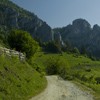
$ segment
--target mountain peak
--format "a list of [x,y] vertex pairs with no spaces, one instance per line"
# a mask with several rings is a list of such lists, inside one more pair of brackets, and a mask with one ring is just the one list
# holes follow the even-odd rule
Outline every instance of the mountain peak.
[[72,26],[79,27],[91,28],[91,26],[88,21],[87,21],[84,19],[81,18],[79,19],[74,20],[72,24],[74,25]]
[[93,27],[93,30],[100,30],[100,26],[97,24],[96,23]]
[[28,11],[18,6],[11,1],[9,0],[0,0],[0,16],[1,14],[0,19],[1,19],[0,21],[0,25],[3,25],[8,27],[11,28],[21,29],[22,30],[27,31],[31,34],[33,38],[38,39],[40,41],[44,42],[51,41],[52,39],[52,30],[50,26],[45,23],[45,22],[38,18],[35,14]]
[[99,47],[100,41],[100,26],[96,24],[96,25],[93,26],[93,29],[92,29],[90,24],[89,23],[89,22],[84,19],[77,19],[73,21],[72,25],[69,25],[65,27],[58,29],[57,29],[59,33],[60,31],[62,38],[63,41],[68,41],[73,45],[71,46],[77,47],[80,51],[81,49],[82,46],[84,46],[89,54],[91,52],[93,55],[93,56],[100,57],[100,52],[99,54],[100,49],[100,45]]

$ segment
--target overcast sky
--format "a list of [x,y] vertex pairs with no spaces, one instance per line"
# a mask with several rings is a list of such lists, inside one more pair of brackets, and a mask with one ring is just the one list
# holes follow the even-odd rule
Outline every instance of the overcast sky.
[[82,18],[87,20],[92,26],[95,24],[96,24],[100,25],[100,0],[10,0],[16,3],[18,5],[34,13],[41,19],[44,21],[53,28],[56,27],[62,27],[72,23],[72,21],[78,18]]

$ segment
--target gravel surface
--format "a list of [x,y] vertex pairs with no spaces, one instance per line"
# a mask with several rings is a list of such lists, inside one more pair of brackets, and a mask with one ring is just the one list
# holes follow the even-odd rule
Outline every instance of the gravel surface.
[[48,83],[48,85],[44,92],[43,92],[37,96],[32,98],[32,99],[29,100],[93,100],[93,96],[88,93],[89,92],[84,92],[79,89],[78,86],[77,86],[69,81],[65,81],[60,78],[57,76],[46,76]]

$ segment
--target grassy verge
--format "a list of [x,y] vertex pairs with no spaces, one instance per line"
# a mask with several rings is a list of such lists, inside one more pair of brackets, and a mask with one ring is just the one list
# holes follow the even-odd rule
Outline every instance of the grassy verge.
[[41,74],[34,70],[33,67],[30,66],[27,62],[23,62],[19,61],[16,57],[11,57],[11,58],[4,55],[0,55],[0,100],[27,100],[33,96],[37,95],[39,93],[45,88],[47,83],[45,77],[43,76],[41,76]]
[[[91,83],[91,84],[84,82],[83,82],[79,80],[77,81],[80,83],[82,84],[80,85],[84,85],[92,89],[93,90],[89,92],[92,92],[90,93],[94,95],[94,99],[96,100],[100,100],[100,85],[94,84]],[[93,93],[93,91],[94,91],[94,92]]]
[[[75,54],[70,54],[66,53],[60,54],[45,54],[42,52],[40,52],[36,54],[34,58],[34,62],[39,64],[40,69],[45,70],[47,66],[47,62],[48,63],[52,64],[50,65],[53,66],[54,68],[55,63],[54,59],[55,61],[55,59],[59,60],[60,58],[61,63],[64,63],[62,64],[58,65],[62,67],[65,66],[64,68],[66,68],[66,73],[61,69],[62,70],[61,73],[63,72],[68,80],[69,79],[75,80],[84,85],[88,87],[89,87],[95,91],[94,95],[95,95],[96,100],[100,100],[100,84],[96,84],[99,82],[100,82],[99,78],[97,77],[100,77],[100,61],[93,61],[87,57],[79,55],[78,56]],[[52,63],[53,62],[54,64],[51,63],[50,62],[50,59]],[[55,70],[50,70],[53,71]],[[51,68],[53,69],[52,67]]]

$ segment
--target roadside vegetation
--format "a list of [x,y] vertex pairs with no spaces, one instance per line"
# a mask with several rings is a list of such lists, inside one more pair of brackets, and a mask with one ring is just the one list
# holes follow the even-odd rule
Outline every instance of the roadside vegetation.
[[86,50],[84,49],[81,50],[81,53],[75,46],[74,48],[72,47],[67,43],[67,45],[63,46],[62,47],[59,41],[50,42],[46,43],[39,43],[32,39],[32,37],[27,32],[20,30],[13,30],[8,34],[6,42],[7,46],[8,47],[17,50],[20,52],[23,52],[26,56],[26,61],[24,62],[19,61],[16,57],[12,57],[10,58],[5,55],[1,54],[0,57],[0,62],[1,60],[0,67],[0,79],[1,77],[0,83],[1,81],[0,90],[0,94],[1,100],[3,99],[10,100],[8,99],[21,100],[26,100],[31,97],[36,95],[39,93],[46,87],[47,83],[47,82],[44,76],[47,74],[48,75],[60,75],[63,79],[68,80],[77,81],[84,85],[85,85],[91,88],[95,91],[95,94],[96,100],[99,100],[100,98],[99,93],[100,95],[100,61],[98,61],[93,57],[86,54]]
[[0,100],[27,100],[31,97],[38,94],[40,92],[46,87],[46,81],[45,77],[41,75],[42,74],[38,72],[26,62],[23,62],[19,61],[19,59],[15,57],[10,57],[10,58],[3,54],[1,55],[0,56]]
[[[0,8],[1,14],[1,18],[0,23],[1,21],[0,30],[0,47],[4,47],[21,52],[26,56],[26,60],[25,61],[21,61],[16,57],[12,56],[10,57],[4,54],[0,51],[0,100],[27,100],[33,96],[34,96],[43,91],[47,84],[47,82],[44,76],[47,75],[60,75],[63,79],[67,80],[76,81],[80,83],[93,89],[95,92],[94,94],[96,98],[96,100],[100,100],[100,58],[98,58],[99,52],[98,45],[99,41],[98,34],[96,38],[94,35],[93,41],[96,40],[95,42],[95,46],[94,47],[90,41],[92,41],[91,37],[88,42],[88,34],[90,32],[94,33],[94,30],[91,28],[87,21],[80,19],[75,20],[78,25],[78,22],[84,23],[85,22],[87,26],[89,25],[89,28],[87,32],[83,31],[86,35],[85,35],[83,34],[77,37],[78,34],[74,33],[73,35],[74,31],[73,25],[69,25],[67,30],[64,26],[62,29],[57,28],[52,30],[46,23],[41,20],[35,15],[34,14],[19,7],[10,1],[6,0],[0,0],[1,7]],[[55,38],[54,37],[54,41],[50,41],[49,42],[52,31],[54,31],[54,34],[59,32],[62,34],[62,38],[66,38],[62,40],[61,37]],[[76,40],[77,45],[74,45],[78,47],[78,48],[74,47],[70,44],[73,43],[73,45]],[[94,57],[93,52],[95,49],[96,57]],[[66,32],[71,33],[67,38],[67,36]],[[69,37],[69,40],[70,38],[72,42],[70,42],[66,39]],[[13,23],[15,18],[16,23],[14,26]],[[97,28],[97,32],[95,33],[99,34],[98,30],[98,26],[96,26]],[[90,52],[87,51],[87,47],[89,47]],[[79,33],[82,33],[81,27]],[[85,39],[82,39],[83,35],[84,35]],[[17,23],[18,25],[20,27],[17,27]],[[49,41],[47,42],[42,42],[44,41]],[[18,29],[22,29],[23,30],[18,30]],[[34,39],[31,37],[34,36]],[[92,45],[88,45],[88,43],[90,44]],[[25,30],[27,31],[22,31]],[[56,37],[58,36],[53,36]]]
[[[34,40],[32,38],[27,32],[19,30],[13,30],[8,32],[9,33],[6,38],[2,35],[0,34],[2,36],[2,40],[0,37],[1,43],[0,41],[1,46],[0,44],[1,47],[5,47],[13,49],[18,51],[24,53],[24,55],[26,55],[25,61],[20,61],[18,57],[12,55],[12,56],[7,55],[0,50],[0,100],[27,100],[32,97],[36,95],[42,91],[44,90],[47,85],[47,83],[46,78],[45,78],[43,73],[41,71],[41,73],[35,70],[35,65],[30,65],[32,64],[27,62],[33,62],[30,60],[32,56],[36,53],[39,48],[39,47],[38,43]],[[6,40],[6,44],[5,42]]]
[[18,51],[23,52],[27,55],[26,56],[28,59],[32,57],[39,47],[38,43],[30,36],[28,32],[20,30],[14,30],[10,31],[10,34],[8,36],[8,43],[10,47],[16,49]]
[[35,54],[34,60],[34,64],[38,64],[38,69],[39,69],[46,72],[48,75],[52,75],[56,74],[60,75],[63,79],[65,79],[73,81],[77,81],[84,85],[86,85],[86,86],[91,88],[95,91],[94,96],[95,94],[95,99],[98,100],[100,99],[100,94],[99,96],[100,92],[100,61],[94,61],[89,58],[86,56],[78,55],[75,53],[67,53],[57,54],[38,52],[39,53]]

